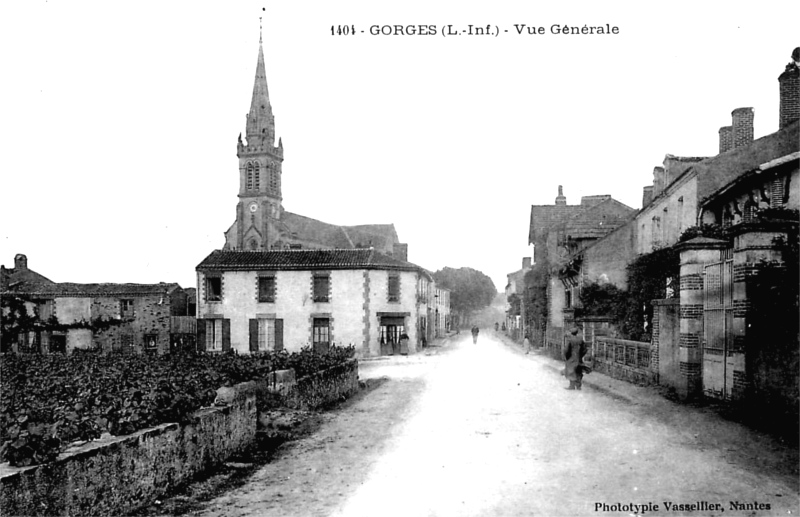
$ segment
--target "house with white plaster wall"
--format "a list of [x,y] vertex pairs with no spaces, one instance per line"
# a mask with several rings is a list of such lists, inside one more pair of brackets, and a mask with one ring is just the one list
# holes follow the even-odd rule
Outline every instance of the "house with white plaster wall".
[[[309,346],[321,353],[333,345],[354,346],[358,357],[415,353],[423,344],[424,332],[431,322],[421,320],[428,317],[428,297],[420,294],[421,285],[428,288],[432,281],[429,273],[417,265],[368,249],[294,249],[267,251],[214,251],[197,266],[198,346],[210,352],[233,350],[243,353],[271,350],[297,351]],[[404,333],[409,337],[407,349],[400,349],[400,338]]]

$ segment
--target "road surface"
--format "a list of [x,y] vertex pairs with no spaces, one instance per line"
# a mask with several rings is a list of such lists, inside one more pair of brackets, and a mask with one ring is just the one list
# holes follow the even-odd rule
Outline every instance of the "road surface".
[[317,433],[285,446],[279,457],[258,470],[244,485],[203,504],[196,516],[310,516],[363,517],[469,516],[792,515],[798,512],[797,450],[707,411],[667,401],[651,390],[630,386],[624,398],[586,387],[583,391],[569,391],[552,358],[526,354],[489,331],[484,331],[475,346],[467,333],[448,340],[447,346],[413,356],[361,362],[361,379],[386,379],[376,389],[342,411],[328,413]]

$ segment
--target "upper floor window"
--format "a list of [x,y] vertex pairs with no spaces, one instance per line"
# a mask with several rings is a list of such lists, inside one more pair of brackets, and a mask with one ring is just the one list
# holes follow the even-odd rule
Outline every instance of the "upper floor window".
[[130,299],[120,299],[120,313],[122,317],[134,317],[134,300]]
[[205,296],[207,302],[217,302],[222,300],[222,277],[219,275],[206,275]]
[[395,274],[389,274],[388,279],[388,302],[400,302],[400,279],[399,275]]
[[267,303],[275,303],[275,277],[271,275],[258,276],[258,302]]
[[330,274],[324,273],[319,273],[314,275],[313,280],[313,302],[330,302]]

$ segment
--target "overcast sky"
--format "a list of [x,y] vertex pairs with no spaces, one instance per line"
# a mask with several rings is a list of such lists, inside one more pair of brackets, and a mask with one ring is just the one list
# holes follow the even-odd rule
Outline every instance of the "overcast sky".
[[[712,156],[718,151],[718,131],[736,107],[754,107],[756,139],[778,130],[778,77],[798,44],[798,2],[538,2],[330,2],[132,2],[4,2],[0,8],[0,194],[0,263],[12,268],[15,253],[25,253],[31,268],[57,282],[179,282],[183,287],[195,286],[195,266],[210,252],[224,245],[224,232],[234,222],[238,188],[237,136],[244,131],[255,72],[261,15],[267,76],[277,135],[284,139],[283,204],[288,211],[340,225],[393,223],[402,242],[409,243],[409,260],[429,269],[469,266],[490,275],[499,291],[530,250],[527,240],[530,204],[553,204],[560,183],[570,205],[585,195],[608,194],[633,208],[641,208],[642,190],[665,155]],[[434,25],[436,35],[370,35],[372,25]],[[553,35],[554,25],[619,27],[616,35]],[[499,36],[442,36],[444,29],[467,30],[469,25],[499,29]],[[356,35],[331,36],[331,26],[355,26]],[[518,35],[516,25],[543,27],[546,34]]]

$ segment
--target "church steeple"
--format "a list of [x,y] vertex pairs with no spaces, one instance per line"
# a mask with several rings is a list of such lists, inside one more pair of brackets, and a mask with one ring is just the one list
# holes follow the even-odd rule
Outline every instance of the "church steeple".
[[282,165],[284,149],[281,139],[275,147],[275,124],[268,92],[262,38],[260,34],[257,64],[250,109],[247,117],[244,142],[241,133],[237,141],[237,155],[239,159],[239,200],[236,211],[236,221],[226,233],[225,250],[269,250],[280,240],[280,220],[283,211],[281,185]]
[[248,146],[257,145],[273,147],[274,143],[275,132],[274,125],[274,119],[270,103],[265,68],[262,37],[260,33],[257,65],[250,109],[247,119],[246,136]]

